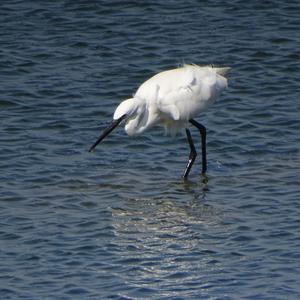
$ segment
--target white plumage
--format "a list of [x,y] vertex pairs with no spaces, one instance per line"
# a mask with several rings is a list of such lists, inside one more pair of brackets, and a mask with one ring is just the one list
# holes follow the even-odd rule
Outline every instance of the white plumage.
[[230,68],[220,68],[209,66],[185,65],[182,67],[162,72],[157,74],[146,81],[140,86],[132,98],[126,100],[120,103],[116,109],[113,118],[113,122],[106,128],[98,139],[90,149],[91,151],[115,128],[125,119],[125,130],[128,135],[132,136],[140,134],[154,125],[159,123],[165,126],[166,131],[174,135],[181,129],[185,128],[189,144],[191,150],[188,163],[183,176],[186,179],[197,155],[188,125],[189,122],[200,130],[202,145],[202,173],[206,172],[206,128],[193,119],[214,103],[223,90],[227,88],[227,80],[224,76]]
[[227,79],[223,76],[229,68],[216,68],[208,66],[202,67],[195,65],[185,65],[179,68],[161,72],[150,78],[139,87],[133,98],[123,101],[117,108],[114,114],[114,120],[119,119],[122,115],[126,114],[130,117],[126,120],[125,130],[129,136],[140,134],[155,124],[160,123],[164,125],[167,131],[173,135],[177,133],[181,128],[186,127],[187,122],[198,115],[212,105],[220,94],[227,86]]

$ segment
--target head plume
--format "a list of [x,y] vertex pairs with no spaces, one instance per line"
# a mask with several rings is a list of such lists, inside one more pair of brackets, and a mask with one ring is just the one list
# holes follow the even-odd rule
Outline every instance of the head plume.
[[216,72],[218,74],[222,76],[226,75],[227,73],[231,68],[229,67],[213,67],[213,68]]

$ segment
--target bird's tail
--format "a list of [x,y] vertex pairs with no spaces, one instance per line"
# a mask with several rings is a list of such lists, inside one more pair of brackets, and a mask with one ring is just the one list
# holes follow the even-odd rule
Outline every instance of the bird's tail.
[[216,73],[222,76],[226,75],[226,73],[232,68],[228,67],[215,67],[212,69],[216,70]]

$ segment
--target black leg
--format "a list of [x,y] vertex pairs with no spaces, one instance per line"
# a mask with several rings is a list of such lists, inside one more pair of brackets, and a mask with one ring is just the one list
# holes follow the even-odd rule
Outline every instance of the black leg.
[[196,158],[197,154],[189,129],[186,129],[187,138],[189,143],[190,149],[190,151],[189,160],[184,173],[183,178],[187,178],[189,173]]
[[200,132],[201,136],[202,152],[202,174],[205,174],[207,170],[207,166],[206,151],[206,128],[201,124],[192,119],[191,118],[190,123],[196,127],[197,127]]

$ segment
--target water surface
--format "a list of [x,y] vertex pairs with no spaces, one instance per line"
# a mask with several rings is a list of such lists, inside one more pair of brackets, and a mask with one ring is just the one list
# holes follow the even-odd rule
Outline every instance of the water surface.
[[[299,113],[299,19],[300,7],[297,1],[250,1],[233,1],[229,2],[192,0],[159,2],[143,1],[2,1],[0,5],[0,90],[0,163],[1,171],[0,228],[0,299],[300,299],[299,169],[300,122]],[[198,118],[208,129],[208,167],[207,180],[200,175],[200,158],[192,170],[189,181],[180,179],[188,157],[189,148],[183,135],[173,139],[164,135],[160,126],[140,137],[128,138],[122,128],[118,129],[91,154],[88,149],[111,119],[114,108],[121,100],[131,96],[145,79],[162,70],[175,67],[184,63],[210,64],[230,66],[229,89],[209,111]],[[198,140],[198,132],[193,130],[194,139]]]

